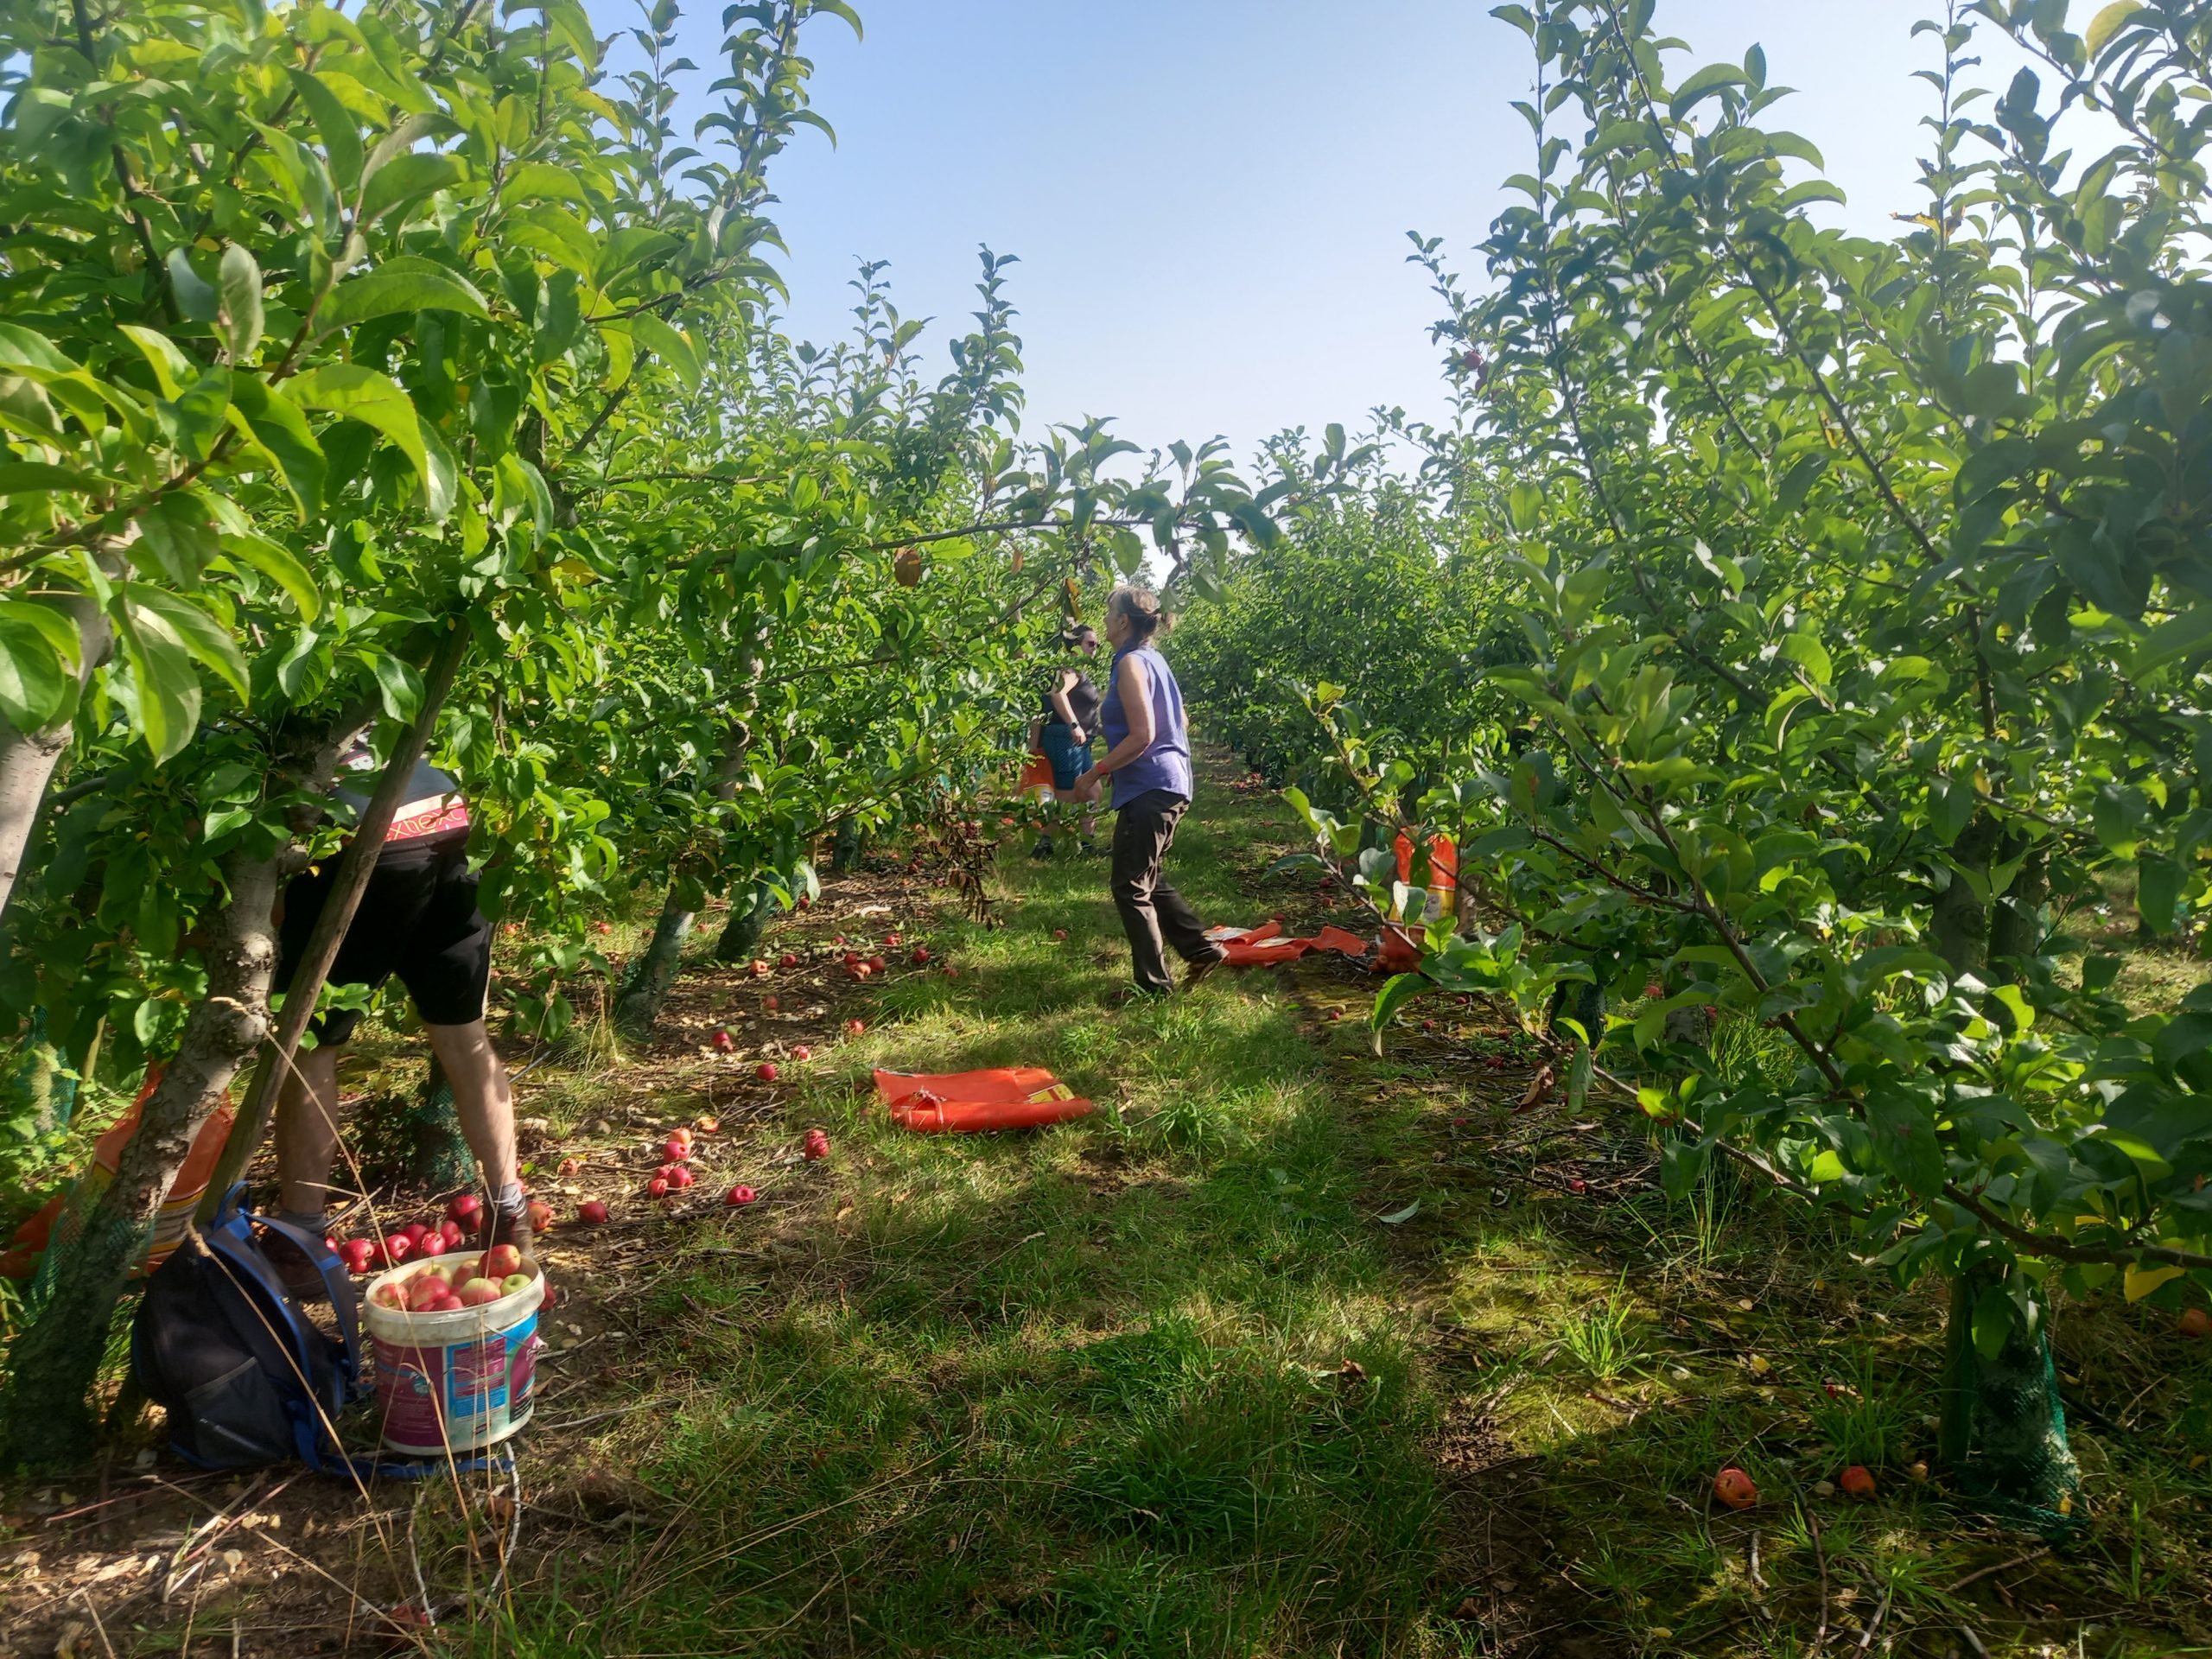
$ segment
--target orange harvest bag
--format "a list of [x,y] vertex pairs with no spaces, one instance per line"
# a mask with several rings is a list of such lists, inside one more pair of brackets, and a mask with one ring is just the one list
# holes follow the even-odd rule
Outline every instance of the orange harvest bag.
[[894,1122],[920,1133],[975,1133],[1049,1125],[1084,1117],[1095,1109],[1092,1101],[1077,1096],[1046,1070],[1013,1066],[947,1075],[907,1074],[875,1071],[875,1086]]

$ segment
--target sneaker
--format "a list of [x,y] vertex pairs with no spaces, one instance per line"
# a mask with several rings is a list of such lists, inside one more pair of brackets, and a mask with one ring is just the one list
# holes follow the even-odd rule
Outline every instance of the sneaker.
[[1193,990],[1227,960],[1227,950],[1222,950],[1212,956],[1187,963],[1182,982],[1182,989],[1186,993]]
[[1029,855],[1032,859],[1040,861],[1049,860],[1053,855],[1053,845],[1050,836],[1041,836],[1030,850]]
[[1078,842],[1078,855],[1089,859],[1107,856],[1109,849],[1101,846],[1096,839],[1086,837]]

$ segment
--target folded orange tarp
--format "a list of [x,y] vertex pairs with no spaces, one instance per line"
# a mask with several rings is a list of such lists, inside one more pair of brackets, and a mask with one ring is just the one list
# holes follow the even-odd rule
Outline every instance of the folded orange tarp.
[[1267,966],[1294,961],[1314,950],[1335,950],[1355,959],[1363,959],[1372,948],[1371,943],[1333,925],[1324,926],[1317,935],[1303,938],[1283,938],[1280,924],[1271,922],[1252,929],[1216,928],[1207,936],[1223,944],[1227,952],[1226,963],[1232,967]]
[[1083,1117],[1094,1110],[1093,1102],[1077,1096],[1046,1070],[1011,1066],[957,1074],[929,1075],[874,1071],[875,1085],[894,1122],[921,1133],[972,1133],[1049,1125]]

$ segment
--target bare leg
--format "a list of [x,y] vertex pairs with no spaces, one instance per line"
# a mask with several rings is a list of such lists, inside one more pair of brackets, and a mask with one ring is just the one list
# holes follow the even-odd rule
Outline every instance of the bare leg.
[[493,1199],[520,1180],[512,1091],[508,1077],[481,1019],[463,1026],[425,1025],[430,1045],[451,1086],[463,1135],[481,1166]]
[[325,1046],[296,1055],[293,1073],[281,1087],[276,1121],[276,1154],[281,1185],[281,1208],[294,1217],[320,1217],[324,1211],[340,1137],[336,1074],[338,1048]]

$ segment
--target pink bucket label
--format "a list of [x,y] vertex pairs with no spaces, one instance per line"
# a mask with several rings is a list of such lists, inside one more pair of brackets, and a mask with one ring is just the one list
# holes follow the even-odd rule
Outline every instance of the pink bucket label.
[[525,1412],[534,1377],[537,1318],[534,1311],[517,1325],[498,1333],[448,1345],[397,1344],[382,1338],[374,1339],[378,1393],[387,1440],[415,1446],[433,1446],[448,1441],[442,1424],[454,1424],[454,1442],[475,1443],[492,1425],[484,1421],[504,1410],[511,1420]]

